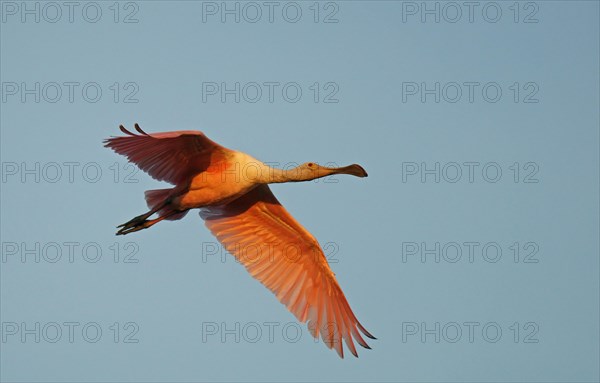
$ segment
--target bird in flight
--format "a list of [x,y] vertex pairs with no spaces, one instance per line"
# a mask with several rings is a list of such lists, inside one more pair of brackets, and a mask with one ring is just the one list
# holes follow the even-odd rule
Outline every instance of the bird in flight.
[[[334,348],[343,359],[342,339],[353,356],[358,356],[354,341],[366,348],[371,349],[360,334],[375,339],[360,323],[352,311],[315,237],[296,221],[278,201],[269,188],[270,183],[298,182],[307,181],[335,174],[347,174],[359,177],[367,177],[366,171],[357,164],[336,168],[323,167],[315,163],[305,163],[293,169],[286,170],[273,168],[242,152],[228,149],[214,142],[198,131],[178,131],[148,134],[135,124],[136,135],[121,125],[120,129],[126,136],[112,137],[104,141],[105,146],[124,156],[155,179],[173,184],[174,188],[145,191],[145,198],[150,211],[118,226],[118,236],[148,228],[163,220],[180,220],[191,209],[200,208],[200,214],[207,227],[223,246],[243,264],[249,273],[271,291],[301,323],[306,322],[313,337],[322,339],[329,348]],[[155,213],[157,218],[149,219]]]

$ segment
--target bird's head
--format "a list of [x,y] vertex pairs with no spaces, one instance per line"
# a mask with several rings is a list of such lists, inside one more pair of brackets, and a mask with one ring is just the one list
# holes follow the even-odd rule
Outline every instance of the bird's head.
[[345,174],[352,175],[358,177],[367,177],[368,175],[366,171],[361,166],[357,164],[353,164],[348,166],[340,167],[325,167],[313,162],[308,162],[299,166],[297,169],[304,177],[311,177],[318,178],[330,175],[337,174]]

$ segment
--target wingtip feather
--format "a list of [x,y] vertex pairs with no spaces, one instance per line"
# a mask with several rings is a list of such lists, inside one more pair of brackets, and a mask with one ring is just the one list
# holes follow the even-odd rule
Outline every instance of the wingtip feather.
[[375,339],[378,339],[371,334],[358,322],[357,321],[357,325],[358,327],[364,335],[371,339],[377,340]]
[[134,127],[136,130],[138,132],[143,135],[148,136],[149,136],[146,132],[142,130],[138,123],[136,123],[135,122]]
[[131,136],[135,136],[135,134],[134,134],[129,131],[121,124],[119,127],[119,128],[123,133]]

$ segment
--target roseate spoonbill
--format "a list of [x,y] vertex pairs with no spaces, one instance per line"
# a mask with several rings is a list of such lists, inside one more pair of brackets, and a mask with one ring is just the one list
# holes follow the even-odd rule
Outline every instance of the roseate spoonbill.
[[[199,131],[181,131],[147,134],[135,123],[136,135],[120,125],[120,130],[127,136],[105,139],[105,146],[124,156],[155,179],[176,185],[171,189],[148,190],[144,194],[150,211],[134,218],[118,227],[117,235],[123,235],[147,228],[162,220],[179,220],[191,209],[200,208],[200,214],[208,228],[232,255],[244,265],[249,273],[275,294],[278,298],[300,322],[308,322],[308,328],[315,338],[321,337],[326,345],[336,350],[343,359],[342,338],[354,356],[358,356],[353,339],[366,348],[370,348],[360,335],[359,330],[367,337],[375,339],[359,322],[350,307],[316,239],[289,214],[271,192],[268,183],[298,182],[311,180],[333,174],[347,174],[359,177],[367,177],[366,171],[357,164],[338,168],[328,168],[312,163],[305,163],[292,170],[275,169],[244,153],[226,148],[212,141]],[[148,220],[156,212],[159,218]]]

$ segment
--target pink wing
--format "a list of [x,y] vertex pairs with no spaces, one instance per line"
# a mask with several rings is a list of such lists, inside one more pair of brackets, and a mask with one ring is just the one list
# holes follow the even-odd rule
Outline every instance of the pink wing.
[[200,131],[176,131],[172,132],[147,134],[135,123],[135,128],[139,134],[135,134],[120,126],[121,131],[129,136],[122,137],[113,137],[105,140],[105,146],[111,148],[117,153],[125,156],[140,168],[154,178],[160,181],[166,181],[172,184],[179,184],[187,181],[194,176],[206,170],[212,161],[218,161],[224,158],[229,150],[210,140]]
[[315,338],[320,336],[329,348],[334,347],[339,355],[343,358],[342,338],[354,356],[358,356],[353,342],[353,338],[363,347],[370,348],[360,335],[358,329],[369,338],[374,338],[359,322],[353,313],[316,239],[293,218],[276,199],[267,185],[261,185],[239,198],[225,205],[201,209],[201,215],[209,229],[226,248],[232,254],[245,266],[249,273],[274,293],[277,297],[300,322],[308,322],[308,328]]

